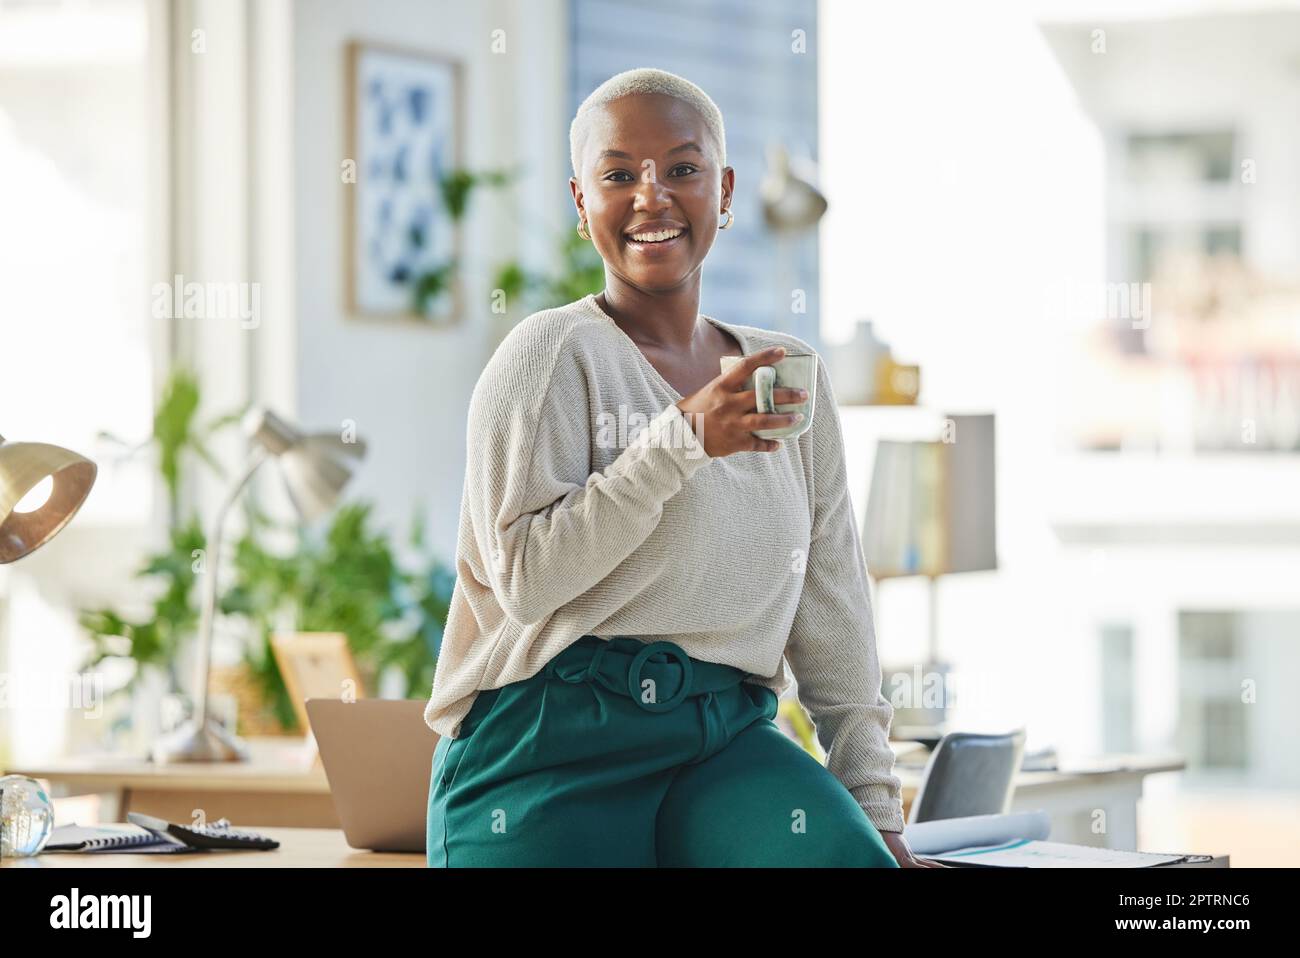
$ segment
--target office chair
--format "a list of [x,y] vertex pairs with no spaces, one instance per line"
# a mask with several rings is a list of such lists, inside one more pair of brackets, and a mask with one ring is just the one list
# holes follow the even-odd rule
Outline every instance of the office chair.
[[1008,812],[1014,792],[1014,778],[1021,765],[1026,736],[1024,728],[997,735],[952,732],[944,735],[928,760],[919,790],[909,810],[908,823]]

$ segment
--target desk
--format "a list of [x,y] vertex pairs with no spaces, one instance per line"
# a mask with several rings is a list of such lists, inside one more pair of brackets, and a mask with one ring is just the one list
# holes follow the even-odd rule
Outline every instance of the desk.
[[[203,809],[209,820],[225,817],[238,826],[255,820],[269,827],[340,828],[323,768],[304,768],[299,761],[301,739],[249,739],[251,761],[244,763],[157,765],[140,758],[100,757],[71,758],[9,771],[48,781],[55,794],[108,793],[113,800],[104,810],[103,821],[125,821],[127,811],[141,812],[173,821],[190,821],[196,808]],[[1182,770],[1186,765],[1180,756],[1114,756],[1106,757],[1125,766],[1119,771],[1019,772],[1011,811],[1045,809],[1052,819],[1052,840],[1128,850],[1138,849],[1137,806],[1146,774]],[[902,764],[916,748],[914,743],[890,742],[898,757],[895,771],[901,780],[904,815],[908,815],[922,780],[923,767]],[[1091,826],[1096,809],[1106,810],[1106,832],[1095,835]]]
[[[97,854],[48,852],[32,858],[0,860],[0,868],[103,868],[142,867],[190,868],[197,867],[219,868],[242,867],[277,868],[319,867],[330,868],[427,868],[427,860],[424,852],[408,853],[360,851],[347,846],[342,831],[334,829],[289,828],[254,825],[251,830],[268,835],[281,843],[281,848],[268,851],[211,851],[203,853],[166,855],[121,853]],[[1160,867],[1228,867],[1228,856],[1218,856],[1207,866],[1169,865]]]
[[426,853],[374,852],[349,848],[341,829],[295,828],[258,824],[245,827],[281,842],[280,848],[265,851],[243,850],[172,854],[88,853],[49,852],[30,858],[1,860],[0,868],[117,868],[128,867],[207,868],[238,867],[292,868],[304,867],[349,868],[427,868]]
[[191,821],[195,809],[203,809],[209,821],[224,817],[237,825],[255,820],[271,827],[340,828],[325,772],[320,765],[306,766],[303,762],[303,739],[291,737],[248,738],[250,761],[241,763],[186,763],[159,766],[142,757],[104,755],[75,757],[6,770],[48,782],[55,797],[68,794],[106,794],[110,800],[101,817],[106,821],[125,821],[130,810],[174,821]]
[[[1149,774],[1184,770],[1186,764],[1180,755],[1128,755],[1114,754],[1097,761],[1099,770],[1046,771],[1020,772],[1015,777],[1015,788],[1010,811],[1015,812],[1043,809],[1048,813],[1052,824],[1049,840],[1124,850],[1139,850],[1137,827],[1137,801],[1141,798],[1143,779]],[[910,813],[910,806],[923,777],[923,767],[904,765],[901,758],[894,771],[902,779],[905,813]],[[1099,809],[1105,812],[1105,832],[1098,834],[1093,831],[1094,816]],[[1110,763],[1120,767],[1111,770]]]

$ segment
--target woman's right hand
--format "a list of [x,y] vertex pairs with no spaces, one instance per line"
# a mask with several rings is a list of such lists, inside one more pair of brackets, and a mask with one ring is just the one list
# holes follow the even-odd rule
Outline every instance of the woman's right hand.
[[[781,447],[780,441],[758,437],[753,434],[755,430],[781,428],[797,422],[798,413],[781,413],[761,414],[756,411],[756,390],[743,388],[754,369],[777,362],[785,353],[784,347],[776,346],[747,357],[694,393],[678,401],[677,405],[683,413],[702,414],[701,440],[706,453],[713,458],[744,451],[773,451]],[[803,390],[782,387],[774,390],[773,402],[778,405],[803,402],[807,397]]]

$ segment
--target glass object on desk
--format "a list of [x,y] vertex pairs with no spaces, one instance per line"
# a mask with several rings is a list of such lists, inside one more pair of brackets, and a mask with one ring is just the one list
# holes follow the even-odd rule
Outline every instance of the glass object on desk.
[[0,858],[30,857],[39,853],[48,841],[53,825],[53,803],[38,782],[26,776],[9,775],[0,778]]

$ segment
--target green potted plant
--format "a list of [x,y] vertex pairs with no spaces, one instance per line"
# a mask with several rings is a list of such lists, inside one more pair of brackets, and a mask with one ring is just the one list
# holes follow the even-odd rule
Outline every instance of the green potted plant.
[[[417,554],[412,568],[402,566],[385,532],[374,527],[371,503],[356,501],[338,508],[322,533],[291,524],[297,547],[279,552],[266,546],[267,533],[283,528],[248,505],[246,529],[233,548],[234,573],[218,605],[224,615],[245,617],[249,630],[241,664],[244,677],[262,698],[254,714],[242,715],[262,730],[295,731],[294,713],[269,644],[276,623],[286,614],[295,618],[297,630],[343,632],[373,695],[376,681],[387,669],[403,674],[408,695],[428,693],[455,580],[454,572],[424,547],[422,517],[417,516],[410,541]],[[112,608],[84,610],[78,618],[91,639],[91,651],[81,667],[85,672],[112,658],[128,658],[136,665],[128,681],[108,694],[115,696],[131,693],[143,677],[158,672],[172,693],[184,695],[188,685],[176,671],[177,658],[197,631],[199,613],[196,586],[206,541],[198,515],[191,513],[180,522],[179,491],[186,468],[199,461],[220,474],[221,469],[206,447],[214,433],[239,421],[242,411],[198,422],[199,388],[195,376],[180,369],[170,376],[159,406],[151,439],[130,447],[131,455],[156,445],[172,518],[166,547],[147,557],[137,576],[155,591],[149,614],[135,619]]]
[[[252,625],[244,661],[284,730],[297,730],[294,711],[272,652],[271,637],[281,621],[292,620],[294,632],[344,632],[369,694],[374,694],[383,671],[394,668],[404,677],[406,694],[427,694],[436,664],[436,650],[446,619],[455,574],[427,553],[414,571],[402,568],[386,535],[373,527],[371,503],[353,502],[338,509],[322,535],[298,528],[296,546],[285,554],[266,549],[258,533],[271,524],[265,517],[255,516],[234,550],[234,583],[221,599],[222,613],[245,616]],[[422,533],[412,540],[422,545]]]

